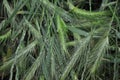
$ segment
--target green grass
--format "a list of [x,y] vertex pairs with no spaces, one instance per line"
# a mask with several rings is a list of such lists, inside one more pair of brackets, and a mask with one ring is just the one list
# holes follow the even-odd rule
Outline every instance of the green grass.
[[[119,52],[120,54],[120,19],[119,10],[120,2],[117,0],[115,0],[112,2],[108,0],[101,0],[101,3],[98,3],[93,0],[78,0],[80,1],[74,0],[1,0],[0,3],[0,80],[120,80],[120,74],[119,70],[120,57]],[[99,5],[96,9],[93,7],[97,7],[96,4]]]

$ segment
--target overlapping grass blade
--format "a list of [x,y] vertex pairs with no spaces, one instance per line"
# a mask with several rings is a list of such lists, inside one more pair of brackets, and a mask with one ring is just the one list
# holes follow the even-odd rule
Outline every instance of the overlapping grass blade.
[[60,80],[65,80],[65,78],[66,78],[73,67],[78,59],[81,54],[82,56],[82,52],[83,54],[86,49],[86,47],[87,47],[90,40],[91,36],[89,36],[85,38],[86,39],[81,40],[80,46],[74,54],[69,63],[66,67],[64,72],[62,73],[61,78]]

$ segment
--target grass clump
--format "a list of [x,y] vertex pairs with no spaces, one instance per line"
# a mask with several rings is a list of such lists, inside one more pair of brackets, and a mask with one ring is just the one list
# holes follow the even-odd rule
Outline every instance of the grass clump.
[[1,0],[0,3],[0,61],[0,79],[3,80],[118,80],[120,79],[119,74],[120,74],[119,70],[120,44],[119,39],[120,41],[120,18],[119,11],[120,5],[118,0],[108,1],[110,0],[99,0],[100,2],[93,0],[86,1],[86,0],[40,0]]

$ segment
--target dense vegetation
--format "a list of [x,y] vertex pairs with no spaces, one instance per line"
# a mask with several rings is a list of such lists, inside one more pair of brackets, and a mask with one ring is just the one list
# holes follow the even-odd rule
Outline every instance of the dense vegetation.
[[120,10],[120,4],[119,0],[0,0],[0,80],[119,80],[120,78],[120,40],[120,14],[119,16]]

